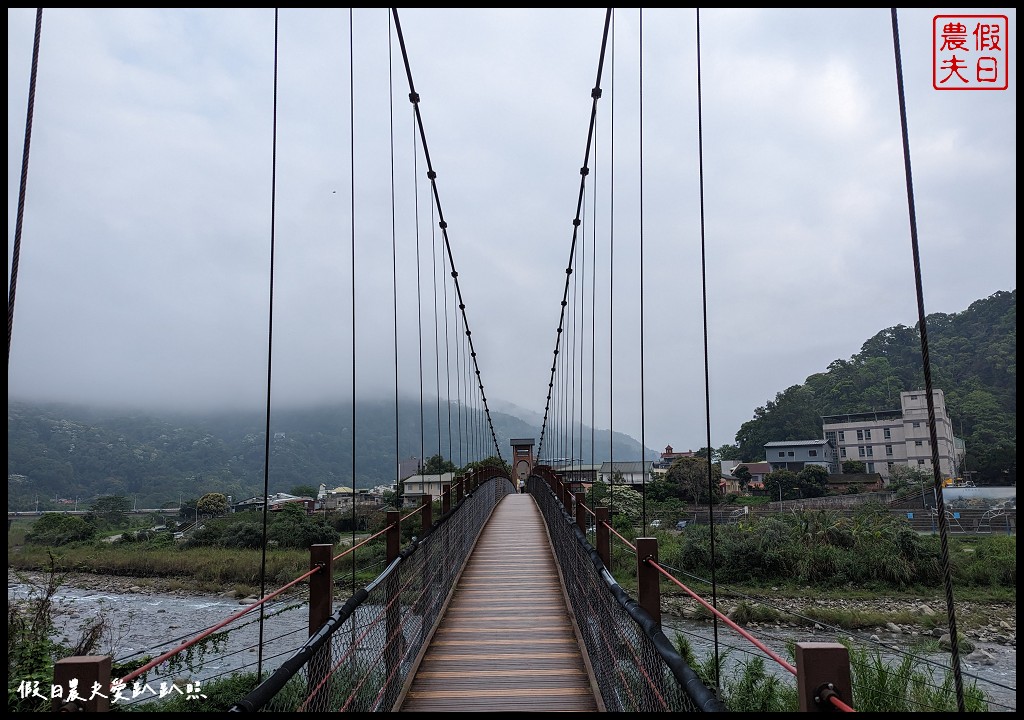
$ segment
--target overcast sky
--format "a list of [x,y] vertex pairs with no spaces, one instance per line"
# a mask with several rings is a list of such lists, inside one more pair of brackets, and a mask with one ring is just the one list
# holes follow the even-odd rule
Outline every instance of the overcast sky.
[[[350,34],[348,9],[285,9],[279,13],[275,118],[275,18],[273,9],[48,9],[44,11],[9,371],[9,397],[185,409],[266,406],[271,241],[274,240],[272,407],[335,399],[351,394],[354,296],[357,395],[419,394],[422,331],[426,393],[435,389],[435,299],[454,308],[450,279],[442,296],[441,244],[395,28],[387,9],[356,9]],[[777,393],[859,350],[863,342],[886,327],[917,322],[917,303],[890,10],[700,10],[699,84],[696,10],[617,10],[603,70],[597,123],[563,352],[578,367],[572,412],[598,428],[626,432],[652,448],[698,449],[723,444]],[[492,408],[506,401],[540,414],[545,408],[602,40],[605,9],[399,9],[399,17],[482,382]],[[942,91],[933,88],[933,16],[967,10],[898,10],[925,311],[960,313],[976,300],[1016,287],[1016,18],[1014,9],[969,11],[1009,16],[1008,90]],[[15,233],[36,10],[8,8],[8,280]],[[705,326],[707,337],[710,414],[705,409]]]

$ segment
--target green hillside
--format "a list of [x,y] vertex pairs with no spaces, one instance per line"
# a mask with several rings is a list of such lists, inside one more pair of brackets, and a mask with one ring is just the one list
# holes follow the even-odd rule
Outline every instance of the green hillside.
[[[11,510],[30,510],[55,508],[61,499],[86,501],[105,494],[129,497],[140,507],[168,507],[209,492],[220,492],[238,499],[263,494],[266,450],[266,413],[253,411],[193,416],[107,410],[77,406],[8,402],[8,503]],[[421,433],[419,401],[407,400],[398,404],[397,443],[395,402],[359,402],[355,418],[356,435],[355,486],[363,488],[394,484],[398,460],[439,454],[459,465],[499,453],[509,462],[511,438],[539,437],[540,429],[510,414],[490,412],[498,445],[496,450],[483,414],[442,402],[426,407]],[[275,410],[272,414],[268,491],[287,492],[299,485],[351,486],[353,474],[352,441],[353,412],[350,402],[313,408]],[[616,457],[639,457],[640,444],[628,436],[616,434],[614,452]],[[607,432],[595,438],[594,458],[607,458],[611,450]],[[589,431],[583,456],[590,458]]]
[[[928,354],[933,388],[942,389],[955,433],[966,440],[966,464],[981,484],[1002,484],[1015,481],[1016,435],[1016,291],[1001,291],[974,303],[961,313],[927,315]],[[925,388],[920,329],[899,325],[883,330],[864,343],[860,351],[848,360],[836,360],[823,372],[809,376],[804,383],[779,392],[773,400],[756,409],[753,419],[743,424],[736,435],[736,444],[719,449],[726,459],[760,460],[765,442],[822,438],[822,415],[899,409],[899,392]]]
[[[191,416],[119,411],[10,401],[8,421],[8,503],[15,510],[50,509],[61,499],[86,501],[101,495],[124,495],[143,507],[172,506],[208,492],[221,492],[239,499],[263,493],[266,416],[260,411]],[[955,430],[966,440],[968,466],[982,484],[1015,481],[1016,429],[1016,290],[977,301],[962,313],[930,315],[927,320],[933,386],[943,390]],[[821,415],[899,408],[899,391],[924,388],[920,339],[917,329],[900,325],[883,330],[864,343],[860,352],[777,394],[740,427],[734,444],[717,449],[724,459],[760,459],[765,442],[822,437]],[[470,409],[427,404],[421,432],[419,401],[406,400],[396,410],[394,402],[360,402],[356,408],[355,486],[361,488],[395,483],[397,460],[439,454],[459,465],[496,453],[486,421]],[[274,410],[268,481],[271,493],[303,485],[352,486],[352,404],[337,404],[313,408]],[[584,428],[583,459],[639,458],[640,443],[619,433],[612,449],[606,432],[596,433],[592,453],[589,428]],[[499,452],[508,460],[510,438],[539,437],[540,428],[513,415],[491,411]],[[472,445],[459,446],[458,437],[475,437]]]

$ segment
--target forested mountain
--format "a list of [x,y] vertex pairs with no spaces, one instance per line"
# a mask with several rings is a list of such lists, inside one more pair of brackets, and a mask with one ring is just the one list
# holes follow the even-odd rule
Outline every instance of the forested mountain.
[[[943,391],[955,434],[966,441],[966,466],[977,473],[974,480],[991,485],[1015,481],[1016,435],[1016,291],[1001,291],[971,304],[964,312],[949,314],[939,313],[925,316],[932,387]],[[756,409],[753,419],[743,424],[736,435],[736,445],[718,449],[724,456],[744,460],[763,459],[763,445],[770,441],[798,440],[822,437],[822,415],[900,409],[899,392],[925,389],[920,328],[899,325],[883,330],[864,343],[860,351],[848,360],[834,360],[825,372],[812,375],[803,383],[778,393],[775,399]]]
[[[9,402],[8,433],[8,503],[11,510],[45,509],[55,508],[55,500],[79,500],[84,509],[95,496],[122,495],[138,502],[138,507],[168,507],[209,492],[221,492],[237,500],[263,494],[266,450],[265,412],[237,412],[211,416],[192,416],[105,410],[76,406]],[[419,401],[407,400],[396,409],[394,402],[359,402],[356,407],[356,488],[394,484],[398,459],[442,455],[459,466],[498,453],[510,462],[511,438],[539,438],[540,428],[511,414],[491,412],[498,448],[481,413],[443,402],[425,406],[421,434]],[[297,486],[351,487],[353,474],[351,445],[353,418],[351,403],[312,408],[275,410],[272,414],[270,458],[268,477],[269,492],[288,491]],[[619,432],[615,435],[614,457],[640,457],[640,443]],[[612,454],[607,431],[595,434],[594,456],[598,462]],[[585,429],[584,458],[590,459],[589,429]],[[472,438],[459,447],[458,437]],[[396,411],[399,440],[396,444]]]
[[[266,419],[264,411],[204,416],[164,415],[9,402],[8,433],[8,500],[10,509],[51,508],[56,498],[87,501],[99,495],[120,495],[137,499],[139,507],[171,506],[214,490],[240,499],[263,493]],[[1015,481],[1016,431],[1016,290],[978,300],[962,313],[929,315],[927,321],[932,386],[943,390],[956,433],[966,440],[968,468],[977,473],[974,480],[987,483]],[[899,409],[899,392],[924,388],[919,330],[900,325],[879,332],[848,360],[836,360],[825,370],[779,393],[739,428],[735,444],[718,449],[724,459],[761,460],[764,442],[822,437],[821,415]],[[397,408],[398,441],[396,453],[396,409],[393,402],[360,402],[356,408],[356,486],[362,488],[395,482],[396,458],[442,456],[460,465],[495,453],[487,423],[464,407],[425,407],[421,434],[419,402],[408,400]],[[351,486],[353,473],[351,403],[311,408],[273,411],[268,485],[271,493],[303,485]],[[640,457],[640,443],[619,433],[612,450],[606,432],[596,433],[592,454],[589,428],[584,428],[583,461]],[[509,460],[510,438],[539,437],[540,426],[510,414],[491,411],[499,451]],[[475,437],[482,447],[458,446],[459,437]],[[449,444],[449,411],[453,441]]]

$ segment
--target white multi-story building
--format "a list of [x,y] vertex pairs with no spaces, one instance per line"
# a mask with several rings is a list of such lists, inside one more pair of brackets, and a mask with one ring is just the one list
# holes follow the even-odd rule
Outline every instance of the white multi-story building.
[[433,501],[440,500],[444,492],[450,489],[455,477],[455,472],[446,472],[441,474],[423,475],[412,475],[404,480],[403,489],[403,505],[413,507],[419,504],[423,495],[430,495]]
[[[823,430],[825,439],[833,442],[838,451],[839,461],[854,460],[864,463],[868,473],[878,473],[888,481],[891,469],[897,465],[906,465],[932,473],[932,457],[926,391],[901,392],[901,409],[823,416]],[[945,404],[943,390],[933,390],[933,399],[937,445],[940,472],[944,478],[956,478],[966,449],[962,439],[955,437]]]

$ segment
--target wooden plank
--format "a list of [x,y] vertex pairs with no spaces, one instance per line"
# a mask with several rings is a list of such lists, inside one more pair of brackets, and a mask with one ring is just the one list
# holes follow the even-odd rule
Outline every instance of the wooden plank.
[[595,695],[593,682],[576,636],[542,518],[531,495],[515,494],[503,498],[485,527],[458,582],[449,605],[422,658],[399,708],[403,712],[545,712],[595,712],[604,708]]

